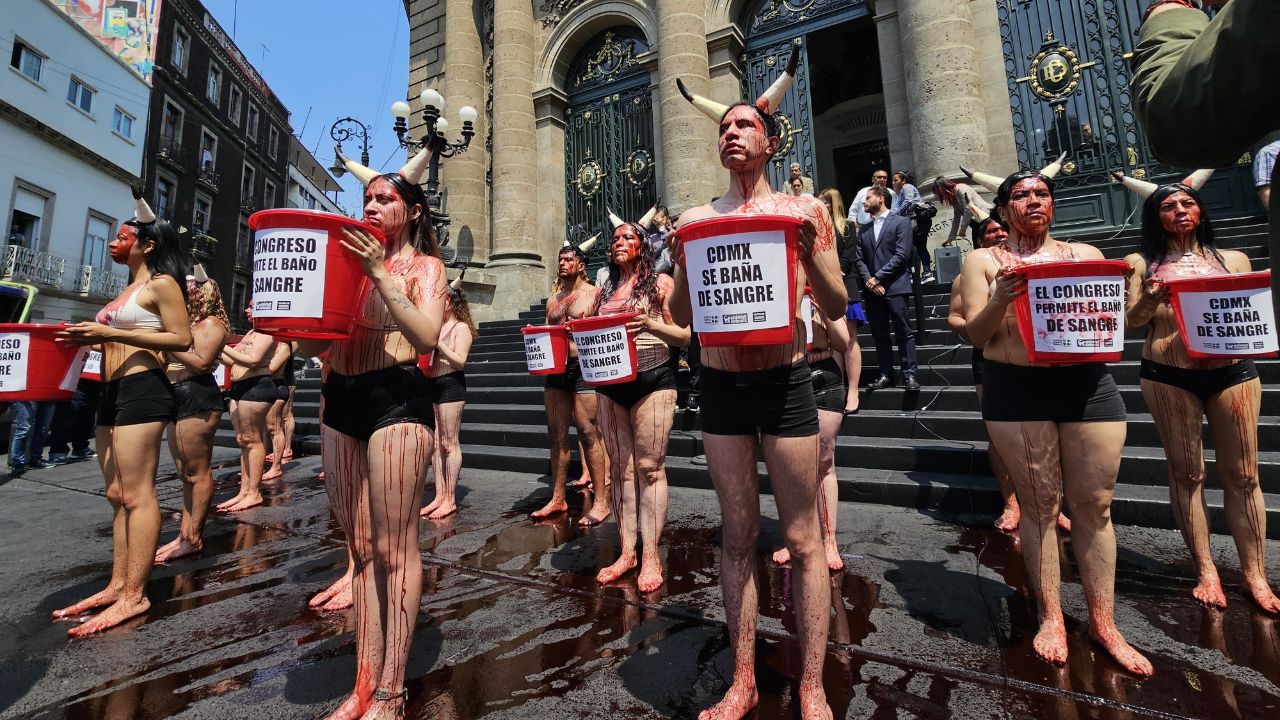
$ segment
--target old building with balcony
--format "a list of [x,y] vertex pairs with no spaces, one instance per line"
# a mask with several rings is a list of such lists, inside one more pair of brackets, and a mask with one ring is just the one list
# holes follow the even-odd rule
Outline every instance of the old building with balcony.
[[157,214],[190,231],[194,250],[206,258],[206,268],[222,289],[233,324],[240,330],[248,327],[242,311],[248,300],[251,283],[252,236],[247,217],[258,210],[285,206],[290,140],[289,112],[219,24],[198,0],[167,0],[160,13],[146,155],[146,192]]
[[341,187],[322,163],[294,137],[289,135],[288,184],[286,194],[286,207],[323,211],[338,214],[346,214],[344,209],[327,193],[341,191]]
[[6,224],[0,254],[0,279],[31,285],[39,291],[30,318],[36,323],[87,320],[125,285],[123,269],[111,262],[106,247],[123,222],[134,216],[130,187],[141,182],[146,117],[151,89],[136,67],[106,47],[75,20],[45,0],[12,0],[0,16],[0,42],[9,58],[7,69],[0,70],[0,203]]

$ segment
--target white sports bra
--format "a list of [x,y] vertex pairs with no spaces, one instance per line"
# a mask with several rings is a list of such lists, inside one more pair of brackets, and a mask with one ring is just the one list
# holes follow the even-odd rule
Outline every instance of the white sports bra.
[[108,305],[99,312],[96,318],[98,322],[112,327],[124,329],[163,329],[163,324],[160,316],[141,307],[137,300],[138,293],[145,287],[147,282],[131,293],[124,303],[117,307],[113,307],[114,303]]

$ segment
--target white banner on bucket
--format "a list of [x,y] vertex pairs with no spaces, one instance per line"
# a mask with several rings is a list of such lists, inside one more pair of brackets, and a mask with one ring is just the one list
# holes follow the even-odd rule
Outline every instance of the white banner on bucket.
[[1113,276],[1028,279],[1027,288],[1034,347],[1037,352],[1092,354],[1121,351],[1124,339],[1124,313],[1125,279]]
[[806,333],[806,346],[812,345],[814,338],[814,308],[812,296],[807,292],[802,295],[800,310],[800,317],[804,320]]
[[30,348],[30,334],[23,332],[11,332],[9,333],[0,333],[0,392],[16,392],[25,391],[27,387],[27,380],[28,360]]
[[791,269],[787,264],[786,233],[779,230],[742,233],[689,241],[684,246],[693,316],[693,329],[698,332],[733,332],[772,329],[792,324],[793,306],[788,291]]
[[527,367],[530,372],[551,369],[555,367],[555,360],[550,332],[532,333],[524,336]]
[[326,231],[290,228],[273,228],[256,231],[254,242],[254,266],[252,295],[255,315],[263,317],[318,318],[323,317],[328,235]]
[[214,368],[213,373],[215,382],[219,388],[229,385],[230,376],[229,378],[230,368],[226,365],[220,363]]
[[[71,364],[59,385],[60,390],[75,392],[78,382],[85,367],[89,356],[98,351],[93,351],[88,348],[81,348]],[[101,354],[98,353],[100,366]]]
[[1279,350],[1271,290],[1267,288],[1204,292],[1179,292],[1179,301],[1186,330],[1184,341],[1192,350],[1211,355],[1235,356],[1273,353]]
[[97,350],[90,350],[83,366],[83,374],[101,375],[102,352]]
[[597,330],[587,331],[577,331],[573,333],[583,377],[588,382],[602,383],[619,378],[634,375],[634,370],[625,325],[618,325]]

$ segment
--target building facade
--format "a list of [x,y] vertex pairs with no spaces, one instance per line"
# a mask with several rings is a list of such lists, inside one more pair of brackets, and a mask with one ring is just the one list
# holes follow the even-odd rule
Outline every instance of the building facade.
[[0,73],[0,201],[6,223],[0,273],[3,279],[35,286],[39,292],[30,316],[35,323],[87,320],[122,288],[127,278],[110,260],[106,247],[123,222],[133,217],[131,186],[140,183],[150,87],[133,69],[47,0],[14,0],[0,17],[0,37],[8,52],[8,69]]
[[323,211],[338,214],[346,214],[333,198],[328,196],[328,192],[341,191],[341,187],[324,166],[291,134],[288,139],[289,144],[287,173],[288,180],[284,207]]
[[168,0],[161,8],[146,147],[146,192],[157,215],[190,230],[195,251],[208,258],[206,268],[222,289],[233,324],[238,331],[249,327],[243,311],[249,299],[252,269],[252,236],[247,219],[256,210],[283,207],[288,180],[289,140],[292,136],[287,109],[207,10],[196,0]]
[[[659,197],[675,214],[723,193],[727,178],[714,153],[716,128],[683,100],[674,83],[680,77],[692,91],[725,103],[755,97],[777,77],[793,46],[801,50],[800,72],[779,112],[784,142],[769,171],[778,186],[793,160],[821,187],[836,187],[849,200],[877,168],[912,171],[924,191],[934,176],[958,177],[961,163],[999,174],[1045,165],[1063,151],[1069,156],[1061,177],[1056,228],[1059,233],[1114,229],[1133,217],[1133,201],[1106,176],[1112,168],[1140,176],[1171,177],[1181,170],[1160,165],[1148,152],[1128,92],[1127,61],[1146,0],[1081,3],[1063,0],[404,0],[411,30],[409,97],[430,86],[442,91],[449,109],[471,104],[484,108],[474,149],[443,164],[455,250],[471,265],[466,284],[484,316],[506,316],[545,295],[556,249],[567,238],[585,238],[604,229],[607,207],[624,217],[637,217]],[[1218,173],[1205,193],[1217,216],[1256,214],[1243,170]],[[945,231],[951,213],[939,213],[937,232]]]

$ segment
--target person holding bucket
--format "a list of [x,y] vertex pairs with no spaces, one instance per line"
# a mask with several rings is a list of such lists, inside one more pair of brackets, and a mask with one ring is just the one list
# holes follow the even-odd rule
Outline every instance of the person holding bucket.
[[461,287],[462,279],[460,275],[449,287],[443,324],[428,375],[431,381],[431,394],[436,424],[436,441],[433,462],[435,481],[435,499],[420,511],[420,517],[432,520],[443,519],[456,511],[456,490],[462,466],[462,454],[459,439],[460,424],[466,397],[465,367],[472,343],[478,332],[466,297]]
[[102,345],[102,375],[104,382],[95,444],[106,487],[106,496],[113,509],[113,567],[108,587],[90,597],[53,613],[54,618],[71,618],[100,606],[108,609],[69,630],[69,635],[80,636],[103,631],[146,612],[150,606],[144,592],[153,564],[162,520],[154,491],[163,430],[175,417],[176,404],[173,388],[163,369],[162,353],[188,351],[193,344],[183,282],[192,263],[172,225],[157,218],[136,189],[136,218],[123,223],[115,239],[107,246],[113,262],[129,266],[131,283],[91,321],[68,326],[58,334],[60,340],[80,345]]
[[[592,316],[632,315],[625,323],[626,335],[634,348],[632,380],[596,385],[598,417],[609,460],[609,476],[612,504],[621,537],[621,553],[616,561],[596,574],[599,584],[612,583],[637,566],[635,549],[638,530],[642,546],[637,587],[642,594],[656,590],[664,581],[657,545],[665,524],[667,509],[665,456],[676,405],[675,375],[670,364],[671,348],[689,345],[690,328],[672,321],[669,307],[673,278],[656,272],[654,254],[639,223],[626,222],[609,212],[614,231],[608,258],[609,275],[596,297]],[[607,357],[584,358],[583,337],[578,331],[586,319],[571,324],[586,379],[591,382],[593,369],[589,363],[610,361]]]
[[[232,386],[230,391],[232,420],[241,454],[240,467],[240,487],[236,496],[218,505],[217,510],[224,512],[240,512],[262,504],[261,484],[264,477],[265,439],[267,431],[267,416],[277,399],[277,394],[269,365],[279,350],[280,343],[271,336],[251,329],[234,347],[224,347],[221,356],[222,361],[231,367]],[[254,304],[250,301],[243,311],[252,321]]]
[[211,457],[214,437],[223,413],[222,394],[212,373],[230,331],[230,324],[217,283],[207,277],[202,266],[197,263],[194,277],[187,278],[187,311],[192,324],[193,345],[189,352],[167,352],[166,375],[173,384],[177,402],[175,420],[168,430],[169,449],[183,483],[183,510],[178,534],[172,541],[156,550],[155,559],[156,564],[200,552],[203,548],[202,533],[213,492]]
[[[685,98],[719,126],[719,161],[730,173],[729,189],[713,202],[681,213],[672,252],[677,272],[670,306],[676,323],[695,322],[703,348],[700,386],[703,443],[722,512],[721,584],[735,662],[733,683],[719,703],[701,713],[700,718],[740,718],[752,710],[758,699],[754,674],[757,601],[757,541],[760,528],[757,459],[762,452],[778,509],[784,542],[790,554],[802,670],[799,683],[800,713],[807,720],[832,717],[821,681],[829,622],[829,582],[818,514],[819,421],[810,369],[805,356],[806,332],[797,314],[804,285],[809,283],[815,304],[827,318],[845,315],[847,298],[837,256],[832,221],[822,202],[811,196],[795,197],[772,191],[765,170],[781,143],[774,114],[796,74],[800,49],[795,44],[780,78],[757,101],[726,106],[693,94],[676,81]],[[746,288],[752,288],[746,318],[757,310],[773,320],[747,336],[720,333],[724,321],[739,321],[740,312],[718,312],[717,301],[746,299]],[[719,282],[765,273],[757,253],[779,258],[768,271],[784,270],[765,287]],[[759,345],[731,345],[735,338],[768,341]],[[759,242],[738,242],[736,233],[751,233]],[[711,275],[689,269],[698,264],[708,264]],[[749,252],[754,262],[739,263]],[[696,241],[700,255],[690,252]]]
[[1212,224],[1198,194],[1210,171],[1200,171],[1177,183],[1161,186],[1124,176],[1121,181],[1144,200],[1140,250],[1124,258],[1134,269],[1129,282],[1127,320],[1131,327],[1148,327],[1140,369],[1142,394],[1158,428],[1167,459],[1171,501],[1175,519],[1196,565],[1199,580],[1191,594],[1209,607],[1226,608],[1227,600],[1209,548],[1209,529],[1204,503],[1203,418],[1207,415],[1223,489],[1226,519],[1238,551],[1245,588],[1258,606],[1270,614],[1280,612],[1280,603],[1266,578],[1266,510],[1258,479],[1258,426],[1262,388],[1253,360],[1228,357],[1201,359],[1191,357],[1174,309],[1169,305],[1170,285],[1184,279],[1250,273],[1251,261],[1243,252],[1215,248]]
[[[571,420],[576,427],[584,476],[592,485],[593,505],[578,521],[583,527],[601,524],[610,514],[606,455],[601,439],[597,416],[598,401],[595,389],[584,381],[576,347],[569,337],[564,373],[546,374],[544,394],[552,473],[552,497],[545,506],[530,515],[537,520],[568,510],[565,493],[570,453],[568,431]],[[563,325],[589,315],[595,306],[599,289],[588,281],[586,273],[586,252],[599,240],[597,235],[577,245],[566,242],[560,249],[557,260],[557,277],[547,302],[546,326],[564,331]]]
[[[1013,479],[1021,509],[1020,537],[1042,620],[1032,648],[1041,659],[1059,666],[1067,661],[1068,641],[1061,605],[1058,517],[1062,498],[1071,510],[1072,539],[1089,615],[1090,634],[1125,670],[1144,677],[1153,674],[1152,664],[1123,638],[1114,622],[1115,537],[1109,512],[1126,433],[1126,406],[1106,366],[1098,362],[1050,366],[1031,362],[1029,347],[1037,333],[1021,334],[1014,299],[1027,294],[1027,269],[1043,263],[1067,260],[1102,260],[1102,252],[1089,245],[1060,242],[1049,235],[1054,213],[1054,164],[1044,170],[1017,172],[996,185],[996,209],[1010,234],[1002,244],[967,254],[960,279],[968,337],[984,354],[982,412],[989,435]],[[970,173],[979,183],[995,185],[993,176]]]
[[332,232],[369,280],[370,291],[358,300],[349,338],[330,341],[304,340],[299,345],[303,356],[317,356],[328,347],[327,376],[323,380],[322,458],[328,497],[346,536],[354,568],[353,589],[357,655],[355,690],[330,716],[333,720],[403,714],[406,700],[405,673],[421,596],[422,564],[418,549],[419,510],[426,472],[435,448],[435,417],[428,380],[418,367],[419,357],[435,352],[442,328],[448,288],[425,192],[419,185],[432,153],[424,147],[398,173],[384,175],[338,155],[365,188],[364,224],[346,224]]

